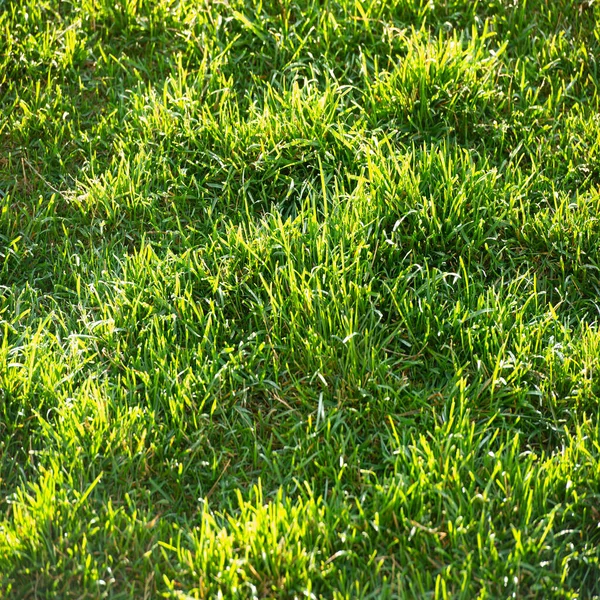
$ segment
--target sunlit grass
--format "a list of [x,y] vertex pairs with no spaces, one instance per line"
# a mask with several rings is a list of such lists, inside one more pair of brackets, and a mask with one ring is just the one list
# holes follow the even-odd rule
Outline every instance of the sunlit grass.
[[179,2],[164,0],[29,1],[0,3],[0,593],[7,598],[591,598],[600,594],[600,451],[599,408],[600,180],[599,7],[588,1],[469,2],[349,1]]

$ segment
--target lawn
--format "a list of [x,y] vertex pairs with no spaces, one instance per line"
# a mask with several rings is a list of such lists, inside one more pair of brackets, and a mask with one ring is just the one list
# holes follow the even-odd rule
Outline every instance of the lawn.
[[9,599],[372,598],[599,598],[600,594],[600,7],[591,0],[80,0],[0,0],[0,597]]

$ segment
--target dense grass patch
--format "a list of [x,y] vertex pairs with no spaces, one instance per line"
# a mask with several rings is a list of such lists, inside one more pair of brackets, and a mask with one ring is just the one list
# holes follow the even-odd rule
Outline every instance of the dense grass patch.
[[600,331],[600,186],[599,6],[587,1],[232,0],[0,1],[0,592],[8,598],[588,598],[600,596]]

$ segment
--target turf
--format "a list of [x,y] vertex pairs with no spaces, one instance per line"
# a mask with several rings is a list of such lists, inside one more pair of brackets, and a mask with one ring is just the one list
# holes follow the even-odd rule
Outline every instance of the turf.
[[7,598],[588,598],[600,596],[600,302],[600,98],[599,93],[600,7],[591,1],[228,0],[1,0],[0,10],[0,595]]

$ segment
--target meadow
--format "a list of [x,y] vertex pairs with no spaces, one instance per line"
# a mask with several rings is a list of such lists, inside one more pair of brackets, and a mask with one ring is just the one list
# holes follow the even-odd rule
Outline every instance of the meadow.
[[600,98],[599,94],[600,4],[586,0],[0,0],[0,597],[9,599],[374,598],[600,598]]

